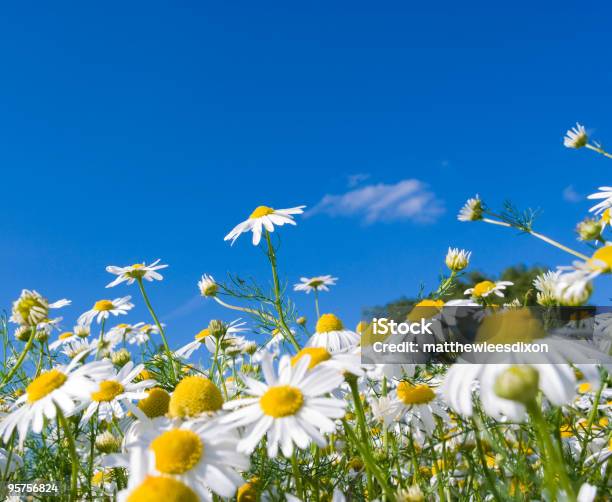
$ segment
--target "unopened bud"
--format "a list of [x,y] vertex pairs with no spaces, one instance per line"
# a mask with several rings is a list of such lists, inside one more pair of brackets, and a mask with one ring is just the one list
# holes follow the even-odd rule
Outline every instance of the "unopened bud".
[[503,371],[496,379],[494,385],[494,391],[496,395],[502,398],[526,404],[532,402],[538,394],[539,374],[537,370],[531,366],[525,365],[513,366]]

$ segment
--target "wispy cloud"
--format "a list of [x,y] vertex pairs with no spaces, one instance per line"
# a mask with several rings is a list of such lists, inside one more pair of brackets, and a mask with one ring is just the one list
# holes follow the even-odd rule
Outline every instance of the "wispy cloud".
[[362,217],[365,223],[370,224],[377,222],[384,222],[406,220],[422,223],[433,223],[444,210],[443,202],[432,192],[427,189],[427,185],[416,179],[406,179],[393,184],[380,183],[367,185],[347,192],[343,194],[326,194],[313,209],[308,212],[307,216],[323,213],[333,217],[344,217],[357,216]]
[[370,178],[371,175],[367,173],[354,173],[356,174],[352,174],[347,177],[347,183],[349,188],[353,188],[355,187],[364,181]]
[[582,196],[574,189],[573,185],[569,185],[563,189],[563,198],[565,201],[574,203],[578,202],[582,200]]
[[204,305],[201,295],[195,295],[195,296],[186,301],[166,314],[161,316],[162,320],[167,321],[176,319],[181,318],[192,313],[196,311]]

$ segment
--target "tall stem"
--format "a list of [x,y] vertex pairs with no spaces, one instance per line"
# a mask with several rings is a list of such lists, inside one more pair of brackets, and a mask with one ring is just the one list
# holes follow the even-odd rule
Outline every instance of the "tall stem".
[[315,306],[317,321],[320,317],[320,314],[318,296],[318,291],[315,287],[314,294]]
[[271,264],[275,298],[275,306],[279,317],[279,321],[284,332],[285,337],[291,342],[295,349],[295,350],[299,352],[300,348],[293,334],[287,325],[282,305],[281,290],[278,276],[275,252],[270,237],[269,233],[266,229],[265,233],[268,250],[268,256]]
[[168,344],[165,334],[165,332],[158,318],[153,309],[145,290],[142,278],[138,278],[137,281],[144,300],[147,307],[153,319],[159,330],[167,357],[168,357],[174,379],[176,380],[176,369],[175,369],[173,356]]
[[77,501],[77,489],[78,477],[79,459],[77,453],[73,435],[69,425],[59,406],[56,406],[58,420],[64,430],[68,443],[71,460],[71,478],[70,501]]
[[15,374],[23,363],[27,354],[30,350],[33,344],[34,339],[36,334],[36,326],[31,326],[31,332],[30,337],[27,342],[20,356],[13,367],[6,376],[5,376],[0,384],[0,388],[10,381]]

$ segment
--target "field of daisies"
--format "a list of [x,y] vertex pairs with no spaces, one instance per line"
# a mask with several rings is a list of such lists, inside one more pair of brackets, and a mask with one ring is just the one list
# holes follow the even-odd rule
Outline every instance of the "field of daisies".
[[[43,292],[25,288],[0,323],[3,351],[0,373],[0,496],[8,500],[80,500],[144,502],[255,501],[523,501],[588,501],[612,499],[611,365],[573,364],[565,356],[567,349],[550,354],[550,364],[522,363],[520,357],[500,364],[363,364],[361,346],[374,340],[371,325],[362,321],[356,326],[347,325],[333,313],[333,288],[338,278],[328,275],[306,278],[291,287],[282,273],[284,257],[279,252],[278,233],[285,239],[299,238],[299,221],[304,205],[281,210],[261,205],[224,237],[229,245],[254,245],[266,253],[253,252],[253,260],[267,259],[271,277],[260,284],[230,276],[225,283],[205,274],[197,284],[203,301],[216,302],[227,309],[226,320],[211,320],[187,345],[177,346],[156,313],[156,290],[163,286],[165,264],[159,262],[107,267],[110,283],[90,309],[72,321],[59,317],[68,299],[48,299]],[[495,212],[477,195],[460,208],[457,219],[472,224],[491,224],[531,235],[535,245],[554,245],[565,253],[568,260],[534,280],[532,297],[543,307],[587,305],[595,284],[611,293],[612,243],[606,240],[612,212],[612,187],[603,186],[588,198],[595,200],[589,214],[577,225],[578,243],[568,246],[535,231],[533,212],[522,212],[509,205]],[[484,280],[467,289],[453,305],[479,306],[497,316],[522,312],[527,299],[507,297],[509,281]],[[449,248],[444,261],[449,271],[419,303],[434,318],[449,301],[472,258],[471,251]],[[600,144],[592,141],[581,124],[566,132],[564,146],[610,157]],[[612,343],[612,314],[596,319],[599,349],[609,354]],[[304,293],[312,300],[316,318],[305,319],[290,298]],[[128,324],[130,311],[138,301],[147,307],[150,317]],[[522,332],[535,324],[526,311],[511,328]],[[323,294],[325,311],[318,309]]]

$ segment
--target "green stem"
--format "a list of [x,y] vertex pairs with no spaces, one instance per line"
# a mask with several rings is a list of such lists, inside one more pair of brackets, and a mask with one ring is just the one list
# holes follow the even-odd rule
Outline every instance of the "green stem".
[[0,388],[10,381],[15,374],[23,363],[27,354],[30,350],[33,344],[34,339],[36,334],[36,326],[31,326],[31,332],[30,337],[27,342],[20,356],[13,367],[6,376],[5,376],[0,384]]
[[302,500],[304,499],[304,495],[302,483],[301,476],[298,464],[297,459],[296,451],[294,450],[291,457],[291,463],[294,477],[296,485],[296,489],[299,495]]
[[147,307],[154,321],[157,326],[160,333],[166,354],[167,355],[174,379],[176,380],[176,369],[175,369],[173,356],[168,344],[165,332],[150,302],[145,290],[142,278],[138,278],[137,281],[144,300]]
[[317,320],[320,318],[320,314],[318,296],[318,291],[315,287],[314,293],[314,297],[315,305],[316,316]]
[[612,155],[601,148],[594,145],[588,144],[585,147],[608,158],[612,159]]
[[480,437],[479,432],[479,428],[481,424],[478,424],[474,418],[473,423],[474,438],[475,437],[478,455],[485,478],[493,496],[495,500],[500,501],[502,500],[496,486],[495,481],[491,472],[486,462],[485,454]]
[[604,376],[596,393],[595,396],[585,429],[585,433],[581,443],[581,452],[580,459],[578,465],[584,466],[584,460],[586,456],[587,452],[587,445],[591,438],[593,424],[597,415],[600,400],[603,389],[606,385],[606,380],[607,378],[604,372]]
[[278,313],[280,324],[284,331],[284,335],[292,344],[297,352],[299,352],[300,348],[293,334],[289,328],[286,322],[282,304],[280,283],[279,282],[275,252],[271,240],[269,232],[266,229],[265,233],[268,250],[268,256],[271,264],[275,298],[275,306]]
[[56,406],[58,420],[64,430],[68,443],[71,460],[71,478],[70,501],[77,501],[77,487],[78,479],[79,459],[77,453],[73,435],[68,423],[59,406]]

